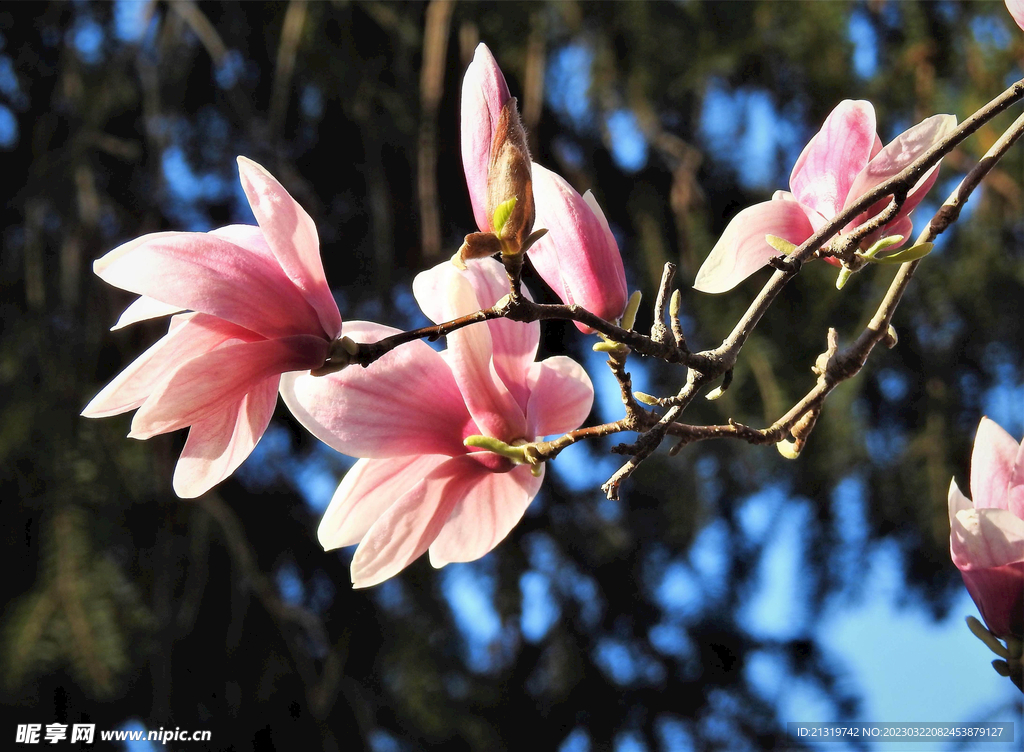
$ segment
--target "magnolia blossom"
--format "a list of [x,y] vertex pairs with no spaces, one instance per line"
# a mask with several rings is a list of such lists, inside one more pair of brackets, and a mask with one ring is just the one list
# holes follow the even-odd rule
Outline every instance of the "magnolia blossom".
[[[566,304],[578,304],[606,320],[617,320],[623,312],[628,298],[622,258],[604,214],[589,190],[582,198],[560,175],[532,163],[532,186],[536,216],[532,226],[549,230],[547,234],[531,246],[528,253],[539,274]],[[464,78],[461,106],[463,163],[476,221],[481,232],[493,232],[492,218],[488,216],[487,203],[492,146],[504,106],[511,98],[505,79],[486,45],[480,44]],[[583,331],[589,333],[592,329],[576,324]]]
[[[319,527],[318,538],[326,550],[359,543],[350,569],[355,587],[369,587],[397,574],[427,550],[433,566],[479,559],[505,538],[540,489],[544,465],[533,468],[488,451],[467,448],[463,441],[471,435],[492,437],[512,446],[577,428],[590,413],[594,387],[580,365],[561,355],[535,363],[540,326],[499,319],[458,329],[447,336],[447,350],[439,353],[420,340],[402,345],[365,368],[351,367],[327,376],[288,373],[282,381],[281,394],[296,418],[317,437],[340,452],[363,458],[345,475]],[[446,262],[418,275],[412,288],[422,310],[437,323],[490,306],[508,292],[503,266],[492,258],[469,262],[465,272]],[[358,342],[376,342],[398,330],[368,322],[346,322],[344,334]]]
[[[698,272],[693,288],[708,293],[721,293],[731,289],[780,253],[766,242],[765,236],[771,233],[798,246],[866,193],[902,171],[956,128],[956,117],[951,115],[935,115],[910,128],[884,147],[875,131],[875,113],[870,102],[845,100],[833,110],[820,130],[805,147],[793,169],[790,179],[791,192],[777,191],[771,201],[760,203],[743,210],[732,220]],[[904,239],[892,249],[906,241],[912,231],[911,213],[936,181],[939,167],[937,163],[912,188],[896,216],[884,226],[872,232],[861,243],[866,249],[880,238],[898,235]],[[882,198],[841,229],[841,233],[848,233],[879,214],[890,202],[891,198]]]
[[1013,18],[1019,27],[1024,31],[1024,0],[1005,0],[1006,7]]
[[[624,269],[618,246],[603,212],[590,190],[581,196],[560,176],[535,163],[532,168],[534,193],[537,210],[536,226],[547,228],[549,232],[534,244],[529,253],[535,268],[565,304],[578,304],[606,320],[615,321],[622,315],[628,298]],[[593,330],[577,322],[576,326],[586,334]]]
[[281,373],[323,366],[332,340],[340,335],[342,319],[324,277],[316,229],[310,217],[263,167],[241,156],[238,160],[241,182],[259,226],[231,225],[207,233],[163,232],[146,235],[117,247],[94,263],[94,272],[107,283],[141,295],[124,313],[115,328],[174,312],[167,334],[126,368],[91,401],[82,414],[87,417],[106,417],[139,408],[133,419],[130,437],[141,439],[192,426],[172,479],[175,492],[184,499],[200,495],[232,473],[250,453],[265,431],[274,410]]
[[1024,443],[1019,445],[1005,430],[987,418],[983,418],[978,428],[971,464],[970,485],[973,501],[966,498],[953,480],[950,485],[948,501],[951,530],[950,545],[952,561],[960,570],[966,586],[991,632],[999,637],[1013,636],[1024,637]]

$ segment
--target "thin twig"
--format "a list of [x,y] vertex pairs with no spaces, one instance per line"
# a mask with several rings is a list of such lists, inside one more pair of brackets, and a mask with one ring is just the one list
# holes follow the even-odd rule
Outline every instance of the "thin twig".
[[664,344],[668,342],[669,331],[664,323],[667,305],[670,297],[670,291],[676,270],[676,265],[670,262],[666,262],[664,268],[662,277],[654,309],[654,319],[652,324],[650,336],[654,342]]

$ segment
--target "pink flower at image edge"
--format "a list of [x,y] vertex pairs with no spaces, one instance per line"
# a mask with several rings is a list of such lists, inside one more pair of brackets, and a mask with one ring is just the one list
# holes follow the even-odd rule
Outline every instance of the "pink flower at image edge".
[[1024,0],[1005,0],[1005,4],[1010,14],[1018,26],[1024,31]]
[[990,631],[998,637],[1024,637],[1024,443],[1019,444],[1003,429],[988,418],[983,418],[978,429],[971,462],[970,479],[971,500],[966,498],[954,481],[950,485],[948,503],[951,529],[950,548],[952,561],[960,570],[966,586]]
[[[771,200],[748,207],[734,217],[698,271],[693,288],[706,293],[721,293],[730,290],[779,254],[764,238],[770,233],[798,246],[865,194],[903,170],[956,128],[956,118],[951,115],[935,115],[910,128],[884,147],[876,133],[874,107],[867,101],[844,100],[832,111],[820,130],[807,144],[793,168],[790,179],[791,192],[777,191]],[[862,243],[864,248],[884,237],[899,235],[904,239],[892,249],[908,241],[912,228],[910,214],[935,183],[939,167],[937,163],[912,188],[896,216],[883,227],[870,234]],[[890,199],[881,199],[845,226],[840,233],[849,232],[878,214],[888,205]]]
[[[593,386],[580,365],[562,355],[535,362],[540,326],[500,319],[468,326],[447,336],[447,349],[439,353],[420,340],[396,348],[365,369],[351,368],[323,377],[289,373],[282,381],[281,395],[298,421],[335,450],[361,458],[342,480],[319,527],[318,536],[325,549],[359,544],[350,568],[354,587],[369,587],[392,577],[428,550],[432,566],[475,560],[488,552],[509,534],[541,487],[543,473],[490,452],[468,448],[462,443],[470,435],[490,436],[511,445],[575,429],[587,418],[593,401]],[[503,265],[492,259],[480,259],[461,272],[447,261],[415,277],[414,294],[427,316],[438,323],[491,305],[508,292]],[[359,342],[374,342],[397,331],[371,322],[346,322],[345,335]]]
[[190,426],[190,432],[174,472],[173,490],[184,499],[199,496],[231,474],[250,453],[266,429],[274,409],[281,373],[319,367],[326,359],[331,341],[340,334],[342,319],[326,282],[319,254],[319,240],[312,219],[262,166],[240,156],[238,162],[241,182],[259,226],[231,225],[207,233],[163,232],[146,235],[114,249],[94,263],[94,273],[111,285],[141,295],[124,313],[115,328],[174,312],[167,334],[117,376],[83,409],[83,417],[105,417],[137,409],[129,436],[142,439]]

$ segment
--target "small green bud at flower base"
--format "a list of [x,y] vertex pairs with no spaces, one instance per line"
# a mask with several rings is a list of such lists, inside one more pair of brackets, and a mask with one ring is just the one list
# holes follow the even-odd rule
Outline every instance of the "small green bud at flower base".
[[677,289],[673,291],[670,301],[669,313],[671,317],[678,318],[681,311],[681,292]]
[[871,261],[875,263],[886,264],[890,265],[908,263],[922,258],[929,254],[933,248],[933,243],[922,243],[907,249],[904,249],[882,257],[872,257]]
[[782,440],[776,446],[778,451],[784,458],[794,460],[798,458],[800,454],[800,450],[798,448],[797,442],[788,440]]
[[595,352],[611,353],[620,352],[628,348],[620,343],[605,340],[594,344],[591,349]]
[[966,621],[967,625],[972,633],[981,641],[995,654],[1002,658],[1007,659],[1010,657],[1010,653],[988,629],[976,618],[972,616],[967,616]]
[[726,391],[721,387],[717,387],[705,395],[705,399],[710,401],[714,401],[720,398]]
[[495,234],[500,238],[506,225],[511,217],[517,202],[517,198],[513,197],[499,204],[494,211],[492,219]]
[[869,260],[874,260],[878,254],[889,248],[900,244],[906,239],[901,235],[891,235],[880,239],[873,244],[866,250],[861,252],[857,252],[856,256]]
[[854,272],[854,270],[844,264],[840,270],[835,285],[837,290],[842,290]]
[[638,290],[631,294],[627,302],[626,307],[620,320],[620,325],[622,329],[630,330],[634,327],[635,317],[639,307],[642,297],[642,293]]
[[783,238],[770,234],[766,234],[765,239],[768,244],[769,245],[783,255],[788,255],[797,250],[797,246]]
[[636,400],[644,404],[652,406],[656,406],[660,404],[660,399],[652,395],[639,391],[635,391],[634,396]]

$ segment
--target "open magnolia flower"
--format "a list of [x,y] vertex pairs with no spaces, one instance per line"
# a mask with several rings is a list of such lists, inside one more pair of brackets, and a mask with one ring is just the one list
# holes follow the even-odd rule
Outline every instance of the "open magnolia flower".
[[[518,464],[501,454],[464,445],[468,437],[487,437],[512,447],[577,428],[588,416],[594,396],[590,379],[579,365],[563,355],[535,363],[540,326],[498,319],[465,327],[447,335],[447,349],[439,354],[421,340],[402,345],[365,368],[352,367],[326,376],[290,373],[282,379],[281,394],[296,418],[317,437],[338,451],[362,458],[344,477],[320,525],[317,536],[326,550],[359,543],[351,568],[354,587],[367,587],[392,577],[428,550],[434,567],[480,558],[507,536],[540,489],[544,465]],[[480,259],[461,272],[447,261],[417,276],[412,289],[423,311],[437,323],[491,306],[509,290],[503,266],[493,259]],[[357,342],[375,342],[398,331],[378,324],[346,321],[344,334]]]
[[[833,110],[818,133],[807,144],[793,169],[790,179],[791,192],[777,191],[771,200],[744,209],[732,220],[697,273],[694,288],[706,293],[721,293],[730,290],[780,253],[766,242],[766,235],[774,235],[798,246],[866,193],[902,171],[956,128],[956,118],[952,115],[935,115],[910,128],[884,147],[876,133],[874,107],[867,101],[844,100]],[[935,183],[939,167],[937,163],[913,187],[895,217],[862,240],[861,245],[865,250],[882,238],[900,236],[901,240],[889,247],[893,250],[907,241],[913,228],[909,215]],[[876,216],[886,208],[892,199],[884,197],[844,227],[840,233],[848,233]]]
[[[624,269],[619,249],[603,212],[590,192],[581,196],[560,176],[535,163],[531,163],[532,188],[528,206],[536,211],[530,226],[547,230],[547,234],[528,244],[528,254],[539,274],[565,304],[579,304],[604,319],[614,322],[622,315],[628,298]],[[481,232],[467,237],[467,242],[485,233],[495,232],[491,214],[496,201],[504,198],[505,193],[495,196],[494,187],[510,184],[495,167],[494,153],[502,134],[502,117],[512,99],[503,75],[488,48],[481,42],[464,78],[461,105],[463,163],[476,221]],[[497,243],[489,247],[477,240],[482,252],[498,252]],[[592,329],[577,323],[579,330],[590,333]]]
[[263,167],[240,156],[238,160],[241,182],[259,226],[232,225],[206,233],[164,232],[146,235],[117,247],[94,263],[94,272],[107,283],[141,295],[124,313],[115,328],[174,312],[167,334],[132,363],[91,401],[82,414],[87,417],[106,417],[138,408],[129,436],[141,439],[192,426],[174,473],[173,488],[181,498],[199,496],[232,473],[250,453],[266,429],[274,409],[281,373],[320,367],[328,356],[330,342],[340,334],[342,319],[322,272],[317,231],[310,217]]
[[1002,428],[987,418],[983,418],[978,429],[971,463],[970,486],[973,501],[967,499],[953,481],[950,486],[948,501],[951,530],[950,545],[952,561],[960,570],[966,586],[991,632],[998,637],[1024,637],[1024,442],[1020,445]]

